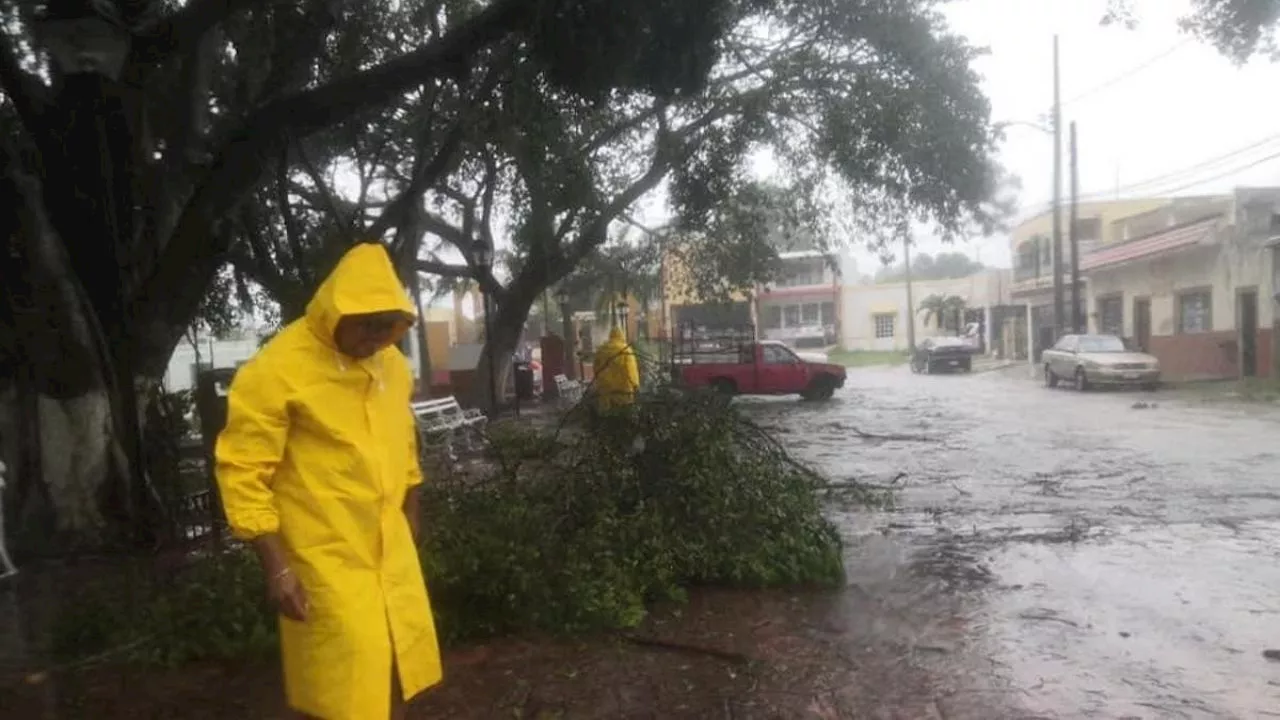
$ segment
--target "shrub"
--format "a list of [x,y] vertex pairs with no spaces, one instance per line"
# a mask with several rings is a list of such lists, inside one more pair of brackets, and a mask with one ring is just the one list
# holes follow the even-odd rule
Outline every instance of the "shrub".
[[688,587],[700,585],[749,586],[840,583],[843,576],[839,535],[822,513],[820,490],[826,484],[819,475],[791,459],[773,439],[743,418],[731,405],[712,395],[660,392],[643,396],[628,412],[588,418],[581,431],[559,439],[524,428],[505,429],[491,439],[499,470],[484,479],[427,483],[422,557],[442,634],[449,640],[529,629],[571,631],[632,626],[641,620],[650,600],[682,597]]

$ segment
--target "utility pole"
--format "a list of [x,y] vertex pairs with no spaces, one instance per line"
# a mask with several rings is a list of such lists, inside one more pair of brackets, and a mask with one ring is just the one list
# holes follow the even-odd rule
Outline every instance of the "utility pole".
[[914,319],[915,315],[912,294],[911,266],[910,257],[910,235],[903,238],[904,248],[904,262],[907,304],[906,331],[907,329],[908,350],[914,353],[915,345],[915,338]]
[[1053,141],[1053,210],[1052,215],[1054,328],[1056,340],[1063,332],[1065,322],[1063,278],[1063,262],[1061,216],[1061,117],[1060,94],[1059,53],[1059,36],[1053,35],[1053,98],[1052,119]]
[[1070,195],[1069,224],[1068,229],[1071,254],[1071,280],[1072,324],[1073,332],[1079,334],[1085,332],[1080,302],[1079,245],[1079,239],[1077,231],[1078,205],[1078,159],[1076,122],[1072,121],[1069,126],[1069,153]]

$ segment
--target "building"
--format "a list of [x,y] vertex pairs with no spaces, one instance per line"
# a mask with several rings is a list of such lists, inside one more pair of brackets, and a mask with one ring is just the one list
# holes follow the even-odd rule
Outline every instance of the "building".
[[856,265],[852,258],[834,253],[812,250],[778,253],[781,266],[778,281],[768,286],[758,288],[755,294],[755,310],[761,338],[784,341],[796,347],[824,347],[836,344],[840,335],[840,299],[842,279],[856,276]]
[[[1026,347],[1022,352],[1033,362],[1038,362],[1040,352],[1054,343],[1058,334],[1054,326],[1053,263],[1053,212],[1049,210],[1028,219],[1018,225],[1011,233],[1011,255],[1014,264],[1011,302],[1025,307],[1026,318],[1005,318],[1002,334],[1005,338],[1025,338]],[[1082,255],[1096,248],[1124,240],[1114,221],[1160,208],[1177,201],[1158,198],[1081,203],[1077,207],[1076,232]],[[1067,244],[1069,216],[1065,203],[1060,214],[1064,287],[1064,327],[1071,322],[1070,299],[1070,250]]]
[[856,263],[848,254],[837,251],[815,250],[779,252],[779,276],[775,282],[757,287],[748,292],[735,292],[724,302],[706,302],[686,279],[678,257],[673,253],[664,259],[663,276],[665,325],[663,335],[683,325],[721,327],[753,325],[758,328],[758,337],[784,341],[797,347],[827,346],[836,344],[841,336],[840,301],[842,278],[856,276]]
[[945,333],[934,321],[918,311],[921,300],[931,295],[961,297],[966,303],[966,322],[979,322],[986,348],[1001,348],[1002,316],[1019,314],[1010,311],[1012,278],[1012,271],[1003,269],[988,269],[963,278],[911,282],[911,292],[914,308],[908,308],[907,287],[905,282],[846,285],[842,287],[840,304],[843,323],[840,345],[847,350],[874,351],[909,350],[909,340],[906,323],[914,323],[915,340]]
[[1182,199],[1111,221],[1110,233],[1119,240],[1081,256],[1081,273],[1087,282],[1088,324],[1090,331],[1115,334],[1159,358],[1165,378],[1177,380],[1243,377],[1274,374],[1277,278],[1280,268],[1276,247],[1280,228],[1280,189],[1239,189],[1230,195]]

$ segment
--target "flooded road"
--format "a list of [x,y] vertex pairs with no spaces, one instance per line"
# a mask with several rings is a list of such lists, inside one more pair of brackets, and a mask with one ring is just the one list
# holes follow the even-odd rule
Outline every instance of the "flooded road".
[[959,376],[917,376],[897,368],[851,371],[848,386],[829,404],[744,400],[743,408],[781,433],[790,448],[834,476],[898,487],[896,509],[886,513],[836,510],[849,541],[850,608],[871,598],[884,612],[838,618],[849,638],[893,637],[950,678],[953,688],[937,705],[944,717],[1147,718],[1280,718],[1280,664],[1263,658],[1263,651],[1280,647],[1280,412],[1187,403],[1169,394],[1051,391],[1010,372]]

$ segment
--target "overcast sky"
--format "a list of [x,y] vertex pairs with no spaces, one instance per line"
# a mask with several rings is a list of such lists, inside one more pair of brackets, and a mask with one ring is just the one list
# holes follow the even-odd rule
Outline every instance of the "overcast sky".
[[[1052,103],[1052,36],[1059,34],[1065,153],[1065,126],[1073,120],[1078,123],[1081,196],[1100,198],[1200,194],[1229,191],[1235,186],[1280,184],[1280,157],[1266,159],[1280,152],[1280,102],[1270,99],[1280,85],[1280,64],[1261,59],[1239,68],[1210,47],[1179,32],[1175,20],[1187,10],[1186,0],[1140,0],[1135,3],[1141,23],[1136,29],[1101,26],[1106,0],[955,0],[946,12],[955,30],[990,52],[977,63],[996,121],[1045,122]],[[1026,126],[1011,126],[999,159],[1022,180],[1020,217],[1046,208],[1052,196],[1052,137]],[[1007,236],[970,241],[965,251],[989,264],[1009,265]],[[860,265],[874,266],[870,256],[859,252]],[[935,250],[941,247],[922,238],[922,249]]]

